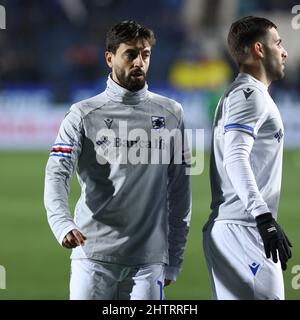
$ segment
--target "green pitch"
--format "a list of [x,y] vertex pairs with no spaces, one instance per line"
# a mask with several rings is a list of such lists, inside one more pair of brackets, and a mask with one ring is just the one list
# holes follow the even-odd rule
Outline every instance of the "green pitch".
[[[44,169],[48,157],[46,153],[1,152],[0,157],[1,161],[0,174],[0,264],[6,268],[6,290],[0,290],[0,299],[68,299],[69,265],[69,251],[59,246],[51,232],[47,222],[43,202],[43,189]],[[205,158],[205,170],[202,175],[193,177],[193,214],[183,269],[177,282],[166,290],[166,299],[210,299],[209,278],[202,251],[202,227],[209,213],[210,194],[208,176],[208,159]],[[300,299],[300,290],[292,289],[292,279],[295,275],[291,273],[292,266],[300,264],[300,231],[300,195],[299,191],[300,175],[300,151],[285,152],[282,192],[279,219],[294,245],[293,252],[293,257],[288,266],[288,270],[284,273],[287,299]],[[73,209],[79,191],[77,183],[74,179],[72,187],[72,196],[69,203]]]

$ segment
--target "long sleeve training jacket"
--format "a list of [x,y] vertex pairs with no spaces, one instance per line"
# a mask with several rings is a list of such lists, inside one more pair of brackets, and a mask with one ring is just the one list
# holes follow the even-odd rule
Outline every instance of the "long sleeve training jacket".
[[[106,90],[96,96],[73,105],[63,120],[56,140],[52,148],[46,168],[44,201],[50,226],[57,240],[61,243],[65,235],[72,229],[79,229],[87,238],[85,245],[73,249],[71,258],[89,258],[107,262],[133,265],[163,263],[168,265],[166,278],[175,279],[181,267],[188,232],[191,210],[190,178],[186,173],[186,161],[178,164],[174,160],[174,143],[164,138],[152,139],[151,134],[175,129],[183,134],[184,129],[183,112],[181,106],[175,101],[148,91],[147,86],[134,93],[119,86],[109,76]],[[81,195],[77,203],[73,217],[70,212],[68,201],[70,180],[75,168],[81,189]],[[166,150],[170,151],[170,163],[152,164],[151,159],[152,152],[161,155]],[[186,154],[184,145],[182,155]]]

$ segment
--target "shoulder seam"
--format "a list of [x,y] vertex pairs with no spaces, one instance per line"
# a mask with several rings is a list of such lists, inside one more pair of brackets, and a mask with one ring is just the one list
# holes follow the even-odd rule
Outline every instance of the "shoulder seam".
[[237,92],[239,90],[243,90],[245,88],[253,88],[257,89],[260,93],[264,94],[264,90],[263,92],[262,88],[259,87],[254,85],[255,84],[243,84],[235,88],[232,92],[233,93]]
[[85,99],[87,100],[80,101],[73,104],[73,106],[76,106],[81,114],[80,115],[82,119],[86,118],[92,111],[103,108],[109,101],[107,101],[103,102],[100,106],[96,106],[95,108],[90,108],[92,109],[85,113],[81,108],[81,106],[85,106],[90,107],[90,103],[87,101],[85,101],[90,99]]
[[[108,102],[106,102],[101,105],[94,108],[86,113],[83,117],[84,118],[85,118],[92,112],[99,109],[103,108]],[[83,104],[89,106],[89,104],[90,103],[86,102]]]

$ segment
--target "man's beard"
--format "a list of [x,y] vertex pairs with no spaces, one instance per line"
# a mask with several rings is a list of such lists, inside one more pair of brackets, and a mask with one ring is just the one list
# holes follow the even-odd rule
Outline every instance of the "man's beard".
[[283,78],[285,74],[282,67],[282,64],[281,64],[275,60],[274,59],[269,48],[265,46],[266,55],[265,64],[266,73],[269,80],[270,79],[271,81],[276,80],[278,80]]
[[[142,69],[136,68],[130,71],[128,75],[126,77],[125,71],[119,68],[116,68],[115,73],[120,85],[125,88],[131,91],[137,91],[141,89],[145,86],[146,79],[146,75],[144,71]],[[136,76],[141,76],[139,77]]]

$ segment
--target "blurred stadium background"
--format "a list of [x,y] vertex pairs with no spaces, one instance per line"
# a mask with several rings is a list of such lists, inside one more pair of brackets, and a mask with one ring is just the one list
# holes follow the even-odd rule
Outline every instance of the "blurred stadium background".
[[[6,14],[6,29],[0,30],[0,211],[0,264],[6,268],[6,290],[0,290],[0,299],[68,299],[69,265],[69,252],[59,247],[48,226],[43,205],[43,187],[44,171],[49,149],[55,138],[60,121],[72,103],[98,93],[104,89],[108,71],[104,59],[104,40],[107,29],[113,24],[122,20],[134,19],[152,28],[156,32],[157,44],[154,49],[148,79],[150,89],[181,101],[186,113],[188,128],[204,128],[206,150],[208,151],[211,121],[217,101],[224,88],[235,76],[237,71],[226,51],[226,35],[233,20],[245,15],[258,15],[268,17],[277,24],[285,47],[289,54],[285,79],[272,84],[272,95],[280,108],[285,124],[285,156],[282,192],[279,217],[294,245],[294,255],[285,273],[286,299],[300,299],[300,291],[292,287],[292,266],[300,265],[299,236],[300,217],[299,212],[300,148],[300,56],[299,52],[300,20],[292,10],[298,1],[266,0],[154,0],[148,1],[130,0],[0,0]],[[202,227],[209,213],[210,194],[208,175],[208,156],[206,152],[203,174],[193,177],[193,213],[189,238],[182,272],[177,282],[166,290],[166,299],[210,299],[209,279],[202,251]],[[70,203],[72,209],[80,190],[74,178]]]

